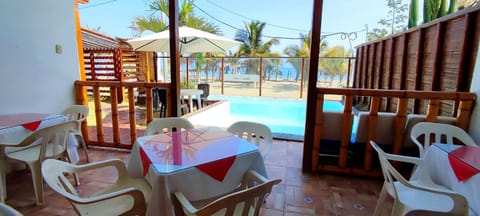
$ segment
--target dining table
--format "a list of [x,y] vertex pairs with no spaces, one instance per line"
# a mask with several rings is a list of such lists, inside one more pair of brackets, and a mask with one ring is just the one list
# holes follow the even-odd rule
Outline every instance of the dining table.
[[127,167],[129,174],[133,177],[143,177],[153,187],[147,209],[147,215],[174,215],[174,209],[171,199],[173,192],[181,191],[189,200],[194,202],[220,196],[233,191],[239,186],[245,173],[249,170],[254,170],[267,178],[267,174],[263,159],[256,145],[216,127],[205,127],[140,137],[135,141]]
[[202,107],[201,96],[204,93],[202,89],[181,89],[180,91],[180,95],[182,99],[186,97],[188,98],[188,103],[190,112],[194,111],[193,110],[193,97],[195,97],[197,101],[197,106],[199,110]]
[[417,168],[412,175],[412,179],[414,180],[420,177],[425,172],[429,175],[434,183],[444,186],[453,191],[464,196],[467,200],[469,205],[469,215],[480,215],[480,146],[469,146],[450,144],[435,143],[428,147],[423,157],[424,165]]
[[[6,184],[5,175],[15,168],[16,170],[16,164],[9,163],[5,153],[16,151],[20,148],[15,148],[14,145],[19,143],[24,139],[35,131],[52,125],[64,122],[68,120],[66,116],[59,114],[37,113],[20,113],[16,114],[4,114],[0,115],[0,170],[1,168],[0,175],[0,202],[7,198],[6,189]],[[67,140],[67,151],[73,163],[77,163],[79,159],[77,148],[78,144],[76,138],[70,133]]]

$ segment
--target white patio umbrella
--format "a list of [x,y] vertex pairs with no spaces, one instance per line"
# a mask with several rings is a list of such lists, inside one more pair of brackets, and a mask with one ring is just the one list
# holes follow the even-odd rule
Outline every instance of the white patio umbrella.
[[[180,49],[180,53],[211,52],[224,52],[229,49],[237,45],[241,44],[240,42],[223,37],[196,29],[184,26],[179,27]],[[169,52],[169,29],[161,32],[133,39],[126,41],[137,51],[144,51],[165,52]]]

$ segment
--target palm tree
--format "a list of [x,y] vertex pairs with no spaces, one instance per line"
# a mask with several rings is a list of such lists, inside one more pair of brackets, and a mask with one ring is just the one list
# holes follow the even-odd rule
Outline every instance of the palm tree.
[[[161,13],[160,15],[152,14],[148,16],[144,16],[136,17],[133,22],[131,28],[136,34],[140,34],[144,31],[148,30],[154,32],[159,32],[165,30],[168,25],[168,19],[169,15],[168,6],[168,0],[152,0],[149,5],[150,10]],[[213,23],[209,22],[202,17],[196,16],[193,10],[194,4],[194,0],[184,0],[179,11],[179,22],[183,25],[198,29],[215,34],[221,34],[220,28]]]
[[329,48],[324,52],[322,53],[322,57],[329,57],[331,58],[325,58],[320,60],[320,68],[328,75],[330,79],[330,84],[337,76],[339,79],[340,83],[342,83],[343,79],[347,72],[347,62],[343,59],[335,59],[331,57],[348,57],[350,55],[350,51],[348,51],[342,46],[335,46],[330,48]]
[[270,48],[274,45],[278,45],[279,43],[278,39],[271,39],[264,43],[262,41],[263,33],[266,23],[258,21],[253,21],[249,23],[250,24],[245,23],[245,30],[239,30],[236,32],[235,39],[243,43],[240,47],[239,51],[237,52],[236,56],[241,57],[239,56],[254,57],[261,57],[266,54],[270,53]]
[[[147,30],[154,32],[159,32],[165,30],[168,26],[168,20],[165,19],[169,17],[168,0],[152,0],[149,5],[149,8],[154,11],[160,13],[159,17],[158,15],[153,14],[149,16],[139,17],[135,18],[130,28],[138,35]],[[196,16],[193,10],[194,4],[194,0],[183,0],[182,4],[179,11],[179,22],[184,25],[190,27],[198,29],[215,34],[221,34],[220,28],[213,23],[209,22],[202,17]],[[195,58],[196,66],[196,79],[198,83],[200,80],[200,73],[202,70],[202,68],[205,64],[205,57],[203,53],[198,53],[191,55]]]
[[277,73],[278,75],[278,68],[281,61],[279,57],[281,56],[277,53],[270,53],[267,57],[263,59],[263,75],[266,80],[271,80],[271,77],[272,73]]
[[[235,35],[235,40],[242,42],[242,44],[239,49],[235,55],[237,57],[269,57],[271,54],[271,46],[280,44],[278,39],[271,39],[264,43],[262,40],[263,35],[263,31],[265,27],[266,23],[258,21],[253,21],[249,23],[245,23],[245,29],[237,31]],[[258,67],[258,62],[256,61],[248,60],[246,65],[247,69],[247,73],[253,73]]]
[[[288,62],[294,67],[296,71],[295,79],[297,82],[300,78],[302,67],[302,63],[300,58],[307,57],[311,56],[310,55],[310,50],[311,32],[307,33],[309,34],[300,34],[300,46],[298,45],[292,45],[288,46],[283,50],[284,54],[290,57],[287,61]],[[308,64],[303,64],[307,67],[303,69],[308,71]],[[295,57],[300,57],[298,58],[293,58]]]

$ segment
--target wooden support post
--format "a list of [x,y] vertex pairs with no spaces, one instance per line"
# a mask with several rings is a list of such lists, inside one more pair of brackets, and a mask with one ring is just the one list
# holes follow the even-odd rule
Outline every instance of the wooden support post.
[[392,153],[396,154],[400,154],[403,144],[404,138],[403,140],[403,135],[405,128],[406,121],[408,113],[408,98],[399,98],[399,101],[397,107],[394,130],[394,138],[392,150]]
[[[429,90],[436,91],[441,91],[440,80],[442,76],[441,72],[442,62],[443,49],[444,33],[444,27],[445,23],[440,22],[436,24],[436,38],[435,43],[434,50],[432,55],[434,56],[432,68],[432,89]],[[427,90],[429,89],[424,89]]]
[[318,94],[316,102],[316,112],[319,114],[315,116],[315,118],[313,140],[312,161],[312,171],[314,172],[318,170],[318,165],[320,148],[321,136],[323,128],[323,108],[324,94]]
[[[321,114],[316,111],[316,108],[317,90],[316,86],[317,84],[319,55],[320,51],[322,16],[323,4],[323,0],[314,0],[313,8],[312,21],[312,28],[311,39],[310,62],[308,78],[308,91],[307,96],[306,115],[306,119],[314,119]],[[306,121],[305,126],[304,152],[303,156],[302,165],[302,171],[312,171],[312,156],[311,152],[314,144],[314,140],[312,139],[315,135],[315,122]]]
[[186,82],[186,88],[190,87],[189,86],[190,79],[189,76],[189,57],[187,57],[185,58],[186,62],[186,79],[185,84]]
[[459,109],[457,117],[456,125],[467,131],[468,131],[471,114],[473,107],[473,102],[475,101],[467,100],[461,100],[459,104]]
[[[352,106],[353,100],[352,95],[347,95],[345,96],[344,105],[344,111],[342,120],[341,135],[340,151],[339,166],[341,168],[346,168],[347,166],[348,153],[348,149],[350,141],[350,137],[352,128]],[[322,111],[321,114],[319,115],[322,115]]]
[[440,100],[438,99],[430,99],[429,102],[427,114],[426,119],[427,122],[435,122],[437,121],[437,117],[440,111]]
[[304,69],[305,59],[306,58],[302,57],[301,68],[301,74],[300,89],[300,98],[302,98],[303,94],[303,89],[304,73]]
[[[82,104],[88,106],[88,101],[86,98],[86,94],[82,94],[86,91],[84,86],[75,84],[76,98],[76,103],[82,105]],[[84,140],[88,146],[89,143],[88,142],[89,139],[88,130],[87,120],[86,120],[81,123],[81,129],[83,136]]]
[[225,58],[223,56],[221,59],[221,93],[223,96],[224,92],[224,73],[225,75],[224,66],[224,62]]
[[113,138],[113,142],[115,146],[118,145],[120,145],[120,135],[119,122],[118,105],[117,100],[118,102],[118,96],[117,94],[118,92],[116,87],[110,87],[111,107],[111,118],[112,122]]
[[367,137],[365,149],[364,168],[366,170],[371,170],[372,166],[372,158],[373,152],[372,148],[369,144],[370,140],[374,140],[376,132],[378,119],[378,111],[380,103],[380,97],[373,97],[371,101],[369,117],[368,116],[367,127]]
[[129,113],[130,131],[130,136],[131,144],[133,145],[135,141],[137,136],[136,131],[136,117],[135,113],[134,88],[132,87],[128,87],[128,93],[129,109]]
[[102,111],[100,97],[100,91],[98,86],[94,86],[93,88],[95,112],[96,122],[97,138],[97,142],[98,142],[103,145],[104,141],[103,121],[102,119]]
[[147,126],[153,119],[153,107],[152,92],[152,88],[150,87],[146,87],[146,106],[147,112],[146,110],[147,118]]
[[259,70],[259,96],[262,96],[262,83],[263,77],[262,79],[263,75],[263,59],[264,58],[260,57]]

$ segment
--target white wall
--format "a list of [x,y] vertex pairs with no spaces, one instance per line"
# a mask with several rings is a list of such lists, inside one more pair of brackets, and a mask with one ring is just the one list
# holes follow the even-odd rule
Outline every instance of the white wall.
[[[475,102],[474,108],[470,122],[469,134],[470,134],[477,144],[480,144],[480,51],[478,51],[477,50],[476,64],[474,70],[474,74],[472,78],[472,82],[470,90],[470,92],[475,92],[477,95],[476,104]],[[480,49],[480,45],[479,48],[478,50]]]
[[[74,0],[44,0],[40,1],[24,0],[17,0],[13,1],[2,1],[0,8],[0,21],[1,25],[0,42],[0,114],[27,112],[35,112],[58,113],[68,106],[74,103],[74,81],[79,79],[75,24],[73,9]],[[62,54],[57,54],[54,48],[57,44],[62,46]]]

